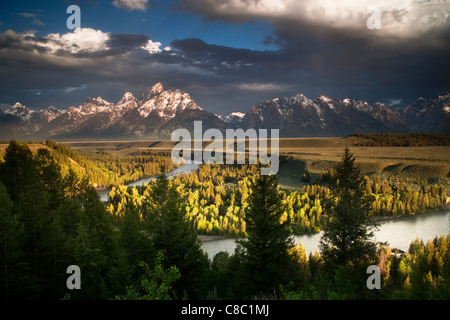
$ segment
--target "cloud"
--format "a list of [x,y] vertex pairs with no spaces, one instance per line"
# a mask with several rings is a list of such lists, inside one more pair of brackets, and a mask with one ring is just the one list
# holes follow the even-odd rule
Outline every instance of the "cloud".
[[282,85],[274,83],[243,83],[236,86],[240,89],[246,91],[259,91],[263,92],[272,91],[281,91],[285,89],[286,88]]
[[22,13],[18,13],[18,15],[26,18],[36,18],[36,14],[35,13],[21,12]]
[[49,40],[44,46],[49,48],[54,53],[60,50],[67,51],[72,54],[83,52],[95,52],[109,50],[107,43],[110,38],[110,34],[102,32],[101,30],[96,30],[89,28],[77,28],[72,32],[61,35],[59,33],[49,34],[45,38]]
[[[163,48],[160,43],[150,40],[147,35],[137,34],[116,34],[88,28],[74,30],[64,34],[54,33],[42,36],[35,32],[19,33],[9,29],[0,34],[0,72],[2,76],[0,80],[0,95],[4,102],[18,100],[31,106],[37,107],[42,103],[44,107],[52,104],[66,107],[70,104],[76,104],[78,99],[82,103],[88,95],[95,96],[102,95],[112,100],[125,91],[136,90],[137,96],[159,81],[164,81],[168,72],[178,72],[177,64],[180,58],[173,54],[168,47]],[[40,96],[36,95],[35,88],[39,88]],[[70,99],[66,96],[70,92]]]
[[161,52],[160,46],[163,45],[159,42],[153,42],[152,40],[148,40],[144,45],[139,48],[141,48],[150,53],[150,54],[157,53]]
[[[13,60],[28,54],[30,59],[36,59],[39,57],[43,59],[52,59],[55,64],[62,59],[64,63],[74,64],[92,61],[102,57],[107,58],[126,54],[141,47],[148,48],[147,53],[151,53],[162,52],[159,48],[161,43],[151,41],[146,35],[132,34],[113,34],[89,28],[78,28],[73,31],[65,34],[51,33],[43,37],[35,35],[35,31],[29,31],[24,34],[17,33],[12,30],[8,30],[0,34],[0,57],[3,55],[6,60]],[[152,51],[149,44],[153,44]]]
[[328,0],[223,0],[179,0],[177,8],[199,14],[206,20],[211,21],[216,20],[232,22],[246,22],[260,20],[266,21],[279,28],[289,24],[292,32],[301,31],[300,26],[323,26],[334,29],[357,30],[367,32],[366,22],[372,13],[368,11],[368,7],[374,7],[380,10],[381,16],[381,34],[402,37],[412,37],[447,26],[450,9],[450,2],[438,0],[426,2],[421,2],[410,0],[344,0],[340,1]]
[[388,103],[389,106],[393,106],[398,105],[402,102],[402,99],[390,99]]
[[34,13],[26,12],[21,12],[17,14],[24,18],[31,20],[30,22],[35,25],[38,26],[44,26],[47,25],[38,18],[38,14]]
[[70,93],[76,91],[82,90],[86,90],[88,87],[88,85],[83,84],[83,85],[76,87],[68,87],[64,89],[65,94],[66,93]]
[[149,0],[113,0],[113,5],[120,9],[122,9],[127,11],[138,10],[144,11],[154,6],[154,4],[153,3],[149,3]]
[[[0,83],[0,97],[16,94],[12,102],[21,95],[15,88],[59,88],[55,92],[67,92],[59,99],[64,103],[77,103],[65,100],[68,92],[71,98],[100,95],[111,101],[127,90],[139,95],[156,82],[162,81],[165,87],[173,87],[188,91],[198,104],[209,111],[225,114],[235,111],[247,111],[250,106],[271,98],[303,93],[309,97],[324,95],[339,98],[363,99],[373,103],[379,100],[405,103],[418,95],[431,97],[448,89],[450,38],[449,20],[443,20],[447,3],[434,1],[423,3],[403,1],[362,0],[358,2],[345,0],[336,5],[336,1],[276,0],[180,0],[177,8],[200,15],[206,21],[218,20],[230,23],[244,23],[263,20],[273,27],[271,34],[260,36],[267,43],[277,48],[269,51],[237,48],[208,43],[199,38],[175,39],[168,46],[141,34],[117,34],[86,28],[63,34],[35,35],[38,33],[19,34],[11,30],[0,34],[0,70],[4,76]],[[378,4],[381,9],[381,30],[369,30],[365,22],[370,15],[364,6]],[[123,10],[144,10],[149,1],[135,2],[115,1]]]

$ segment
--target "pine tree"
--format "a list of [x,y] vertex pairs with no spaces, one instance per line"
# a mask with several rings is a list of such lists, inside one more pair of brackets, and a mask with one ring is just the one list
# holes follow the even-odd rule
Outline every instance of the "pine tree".
[[360,171],[355,164],[355,159],[347,147],[341,161],[337,165],[335,169],[337,181],[331,188],[332,197],[326,212],[328,216],[328,220],[324,228],[324,232],[320,240],[320,246],[322,254],[326,260],[333,263],[342,264],[349,262],[354,264],[368,256],[375,255],[376,245],[372,240],[375,231],[379,224],[371,215],[369,202],[364,193],[366,181]]
[[126,208],[124,216],[121,220],[120,229],[120,236],[119,241],[126,254],[129,267],[132,275],[134,275],[138,270],[138,264],[141,262],[150,263],[149,259],[152,257],[152,248],[148,233],[143,232],[141,222],[137,208],[132,203]]
[[23,224],[19,221],[18,216],[12,213],[12,203],[4,185],[0,181],[0,299],[5,300],[21,297],[22,291],[30,282],[28,265],[24,260],[24,254],[22,248],[24,241],[24,231]]
[[289,219],[282,223],[279,222],[285,209],[282,204],[282,197],[278,190],[278,185],[275,176],[265,176],[258,176],[252,186],[253,191],[249,197],[249,204],[245,213],[244,220],[246,224],[246,230],[248,235],[248,239],[238,241],[238,247],[237,251],[243,251],[242,262],[242,271],[243,293],[248,295],[261,294],[273,294],[280,284],[284,284],[287,281],[284,269],[290,263],[289,250],[294,246],[290,236],[289,225]]
[[61,175],[61,167],[56,161],[51,154],[48,149],[41,148],[40,150],[39,148],[35,157],[34,156],[37,169],[39,172],[45,187],[49,195],[49,207],[52,209],[56,209],[62,199],[64,195],[64,190],[63,179]]
[[199,282],[208,264],[208,258],[201,248],[201,244],[198,239],[196,231],[191,223],[187,219],[187,215],[185,203],[174,186],[170,186],[167,178],[165,174],[161,172],[152,191],[152,205],[149,218],[150,230],[152,234],[153,244],[156,251],[162,251],[164,255],[166,267],[175,266],[180,270],[181,278],[174,285],[179,299],[185,294],[190,298],[198,298],[201,293]]
[[20,193],[24,187],[30,184],[30,180],[35,181],[33,180],[39,179],[32,154],[28,146],[20,143],[16,140],[12,140],[5,151],[4,161],[0,166],[0,179],[5,186],[13,202],[17,201]]

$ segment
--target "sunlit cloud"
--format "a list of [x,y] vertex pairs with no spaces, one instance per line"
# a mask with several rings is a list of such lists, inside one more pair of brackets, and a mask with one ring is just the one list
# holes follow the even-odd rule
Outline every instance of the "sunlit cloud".
[[144,11],[149,8],[153,6],[149,1],[150,0],[113,0],[113,5],[120,9],[127,10],[125,11],[139,10]]

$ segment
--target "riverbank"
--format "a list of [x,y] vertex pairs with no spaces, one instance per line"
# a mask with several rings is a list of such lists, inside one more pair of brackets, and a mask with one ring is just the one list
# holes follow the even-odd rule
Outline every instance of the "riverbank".
[[202,242],[206,242],[222,240],[231,239],[239,239],[238,237],[224,236],[220,236],[202,235],[198,235],[198,239]]
[[[444,212],[450,211],[450,203],[446,203],[443,207],[428,210],[408,215],[403,215],[395,217],[389,216],[384,217],[380,217],[382,222],[393,222],[415,217],[424,217],[431,214],[435,213]],[[211,235],[199,234],[198,237],[202,242],[210,242],[224,240],[233,240],[239,239],[243,238],[238,236],[224,235]],[[292,234],[290,235],[296,237],[307,236],[313,236],[320,233],[321,230],[317,231],[308,232]]]
[[[426,242],[433,239],[438,236],[450,234],[450,226],[447,221],[450,216],[450,210],[435,211],[404,217],[400,219],[391,219],[386,221],[381,225],[379,230],[375,232],[374,241],[386,243],[393,249],[398,249],[398,252],[407,252],[411,243],[417,239],[421,239]],[[202,243],[202,247],[211,259],[219,252],[225,251],[232,255],[236,247],[236,238],[224,237],[220,238],[216,236],[203,236],[202,239],[210,240]],[[320,249],[319,245],[322,232],[316,232],[314,233],[307,233],[299,235],[293,235],[295,245],[302,244],[306,251],[307,255],[316,253],[314,252]]]

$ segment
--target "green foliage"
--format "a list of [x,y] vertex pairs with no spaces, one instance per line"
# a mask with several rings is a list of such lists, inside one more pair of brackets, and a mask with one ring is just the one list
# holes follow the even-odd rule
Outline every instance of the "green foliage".
[[4,185],[0,181],[0,285],[1,289],[0,296],[3,300],[13,299],[17,297],[20,293],[17,288],[25,286],[30,279],[27,275],[29,265],[24,262],[24,253],[22,249],[24,236],[24,232],[23,223],[19,222],[19,217],[12,212],[12,203]]
[[284,268],[290,264],[289,250],[293,247],[287,220],[281,222],[283,212],[282,197],[278,190],[275,176],[259,176],[251,186],[252,192],[249,198],[249,204],[246,210],[245,219],[248,238],[237,242],[242,249],[241,268],[242,271],[241,280],[245,289],[242,293],[245,295],[264,294],[270,294],[275,290],[280,283],[286,282],[286,274]]
[[[87,180],[80,180],[72,173],[63,178],[59,165],[51,152],[44,148],[33,154],[27,146],[12,140],[5,152],[4,161],[0,166],[0,177],[11,200],[9,207],[5,190],[0,190],[4,207],[9,208],[2,213],[5,239],[3,245],[8,249],[2,254],[8,268],[5,274],[9,279],[2,284],[2,292],[12,298],[41,299],[62,298],[66,291],[65,282],[67,278],[66,267],[72,264],[80,265],[85,272],[82,280],[87,290],[71,294],[72,298],[92,299],[97,298],[106,298],[114,288],[113,269],[118,266],[117,243],[113,230],[110,216],[106,212],[97,193]],[[14,251],[8,250],[14,247]]]
[[355,165],[355,158],[350,152],[348,148],[346,148],[341,162],[337,164],[336,169],[337,183],[331,187],[331,193],[332,196],[326,210],[328,218],[323,234],[320,240],[320,245],[322,253],[328,261],[341,265],[350,262],[354,264],[358,263],[360,259],[373,256],[376,245],[373,241],[374,232],[379,224],[370,214],[370,205],[367,199],[364,191],[366,181],[359,170]]
[[155,249],[164,253],[165,259],[168,265],[177,265],[180,271],[183,276],[176,285],[177,293],[179,297],[186,293],[189,297],[194,298],[198,296],[198,282],[207,266],[208,262],[206,255],[201,248],[201,244],[197,237],[197,234],[191,223],[187,220],[184,202],[175,187],[170,187],[167,178],[164,173],[160,173],[151,193],[150,206],[149,212],[146,216],[149,230],[152,235],[152,242]]
[[450,297],[450,234],[447,237],[443,236],[434,238],[433,240],[428,240],[426,244],[421,240],[417,239],[411,243],[407,254],[402,256],[398,265],[398,272],[399,278],[390,280],[396,284],[397,288],[393,290],[392,297],[395,299],[439,299],[448,300]]
[[[186,209],[189,219],[199,234],[239,237],[246,236],[245,210],[249,205],[248,200],[251,193],[251,184],[257,176],[257,167],[248,165],[214,165],[204,164],[199,167],[198,172],[194,172],[170,179],[168,185],[177,189],[181,197],[186,199]],[[405,215],[410,215],[441,207],[445,204],[447,197],[447,190],[444,185],[432,185],[414,181],[369,179],[365,176],[365,185],[364,194],[371,205],[371,211],[374,216],[384,216],[393,217]],[[301,190],[295,191],[280,190],[282,197],[282,202],[285,209],[282,216],[282,221],[288,221],[291,232],[297,234],[321,231],[326,218],[324,208],[325,200],[332,197],[330,187],[315,184],[303,186]],[[142,218],[149,209],[149,201],[155,180],[146,185],[131,187],[115,186],[110,193],[106,211],[117,217],[122,217],[128,204],[133,203]],[[336,170],[333,168],[324,175],[326,182],[332,184],[336,182]]]
[[128,287],[126,295],[116,296],[116,300],[172,300],[172,288],[174,283],[180,278],[180,274],[178,268],[174,266],[171,266],[166,270],[163,265],[164,255],[162,251],[158,251],[154,264],[154,268],[152,270],[145,262],[140,262],[139,266],[143,268],[145,272],[140,282],[140,286],[137,290],[132,286]]
[[[333,224],[334,213],[327,210],[339,207],[341,199],[350,199],[357,212],[366,212],[366,202],[352,201],[356,194],[367,201],[367,205],[375,216],[396,216],[415,213],[442,206],[448,196],[445,187],[422,180],[384,180],[354,177],[345,182],[341,170],[330,171],[330,183],[340,178],[338,186],[308,185],[297,191],[278,190],[274,177],[259,178],[257,165],[201,165],[198,171],[168,180],[164,175],[144,186],[128,187],[121,185],[126,179],[155,174],[169,157],[147,153],[111,157],[104,153],[78,153],[63,145],[48,141],[43,148],[32,153],[26,144],[11,140],[0,166],[0,298],[7,299],[172,299],[191,298],[235,299],[245,297],[271,297],[296,299],[449,299],[450,237],[440,237],[424,243],[419,240],[413,242],[407,255],[394,254],[387,245],[380,246],[373,256],[355,263],[356,253],[344,255],[349,262],[337,264],[318,252],[307,257],[302,245],[292,246],[288,240],[290,233],[314,232]],[[196,233],[247,237],[232,256],[223,252],[216,255],[211,264],[201,249]],[[365,286],[367,264],[379,264],[382,276],[382,290],[369,291]],[[81,268],[82,290],[69,291],[66,287],[66,267],[73,264]],[[93,184],[114,184],[108,203],[101,203]],[[358,191],[345,196],[345,184],[358,186]],[[137,169],[140,163],[146,163],[148,171]],[[327,199],[331,199],[331,206],[327,207]]]
[[61,171],[64,177],[70,170],[75,172],[78,177],[82,178],[86,177],[93,185],[108,187],[114,185],[123,185],[145,177],[156,175],[159,171],[160,166],[164,165],[169,171],[175,168],[169,153],[139,152],[141,151],[123,155],[112,155],[102,151],[92,152],[75,152],[70,147],[63,144],[58,144],[50,140],[46,140],[46,145],[52,152],[56,160],[61,166]]

